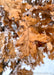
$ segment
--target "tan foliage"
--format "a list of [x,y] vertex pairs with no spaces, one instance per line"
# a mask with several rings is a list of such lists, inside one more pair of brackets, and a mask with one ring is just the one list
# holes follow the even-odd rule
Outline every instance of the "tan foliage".
[[47,48],[48,50],[52,50],[53,48],[52,44],[50,43],[52,42],[48,42],[47,44]]
[[[1,10],[0,19],[1,17],[0,21],[2,18],[2,24],[3,22],[4,26],[1,26],[0,29],[0,48],[1,52],[0,55],[2,60],[0,64],[0,72],[4,71],[3,70],[4,65],[2,64],[6,64],[5,67],[7,66],[8,61],[11,61],[11,65],[10,67],[14,70],[16,66],[19,68],[17,65],[21,61],[23,60],[23,63],[25,59],[26,61],[26,63],[30,65],[31,63],[32,67],[34,65],[40,64],[40,62],[44,63],[43,58],[44,58],[44,54],[42,53],[46,52],[48,55],[49,58],[53,60],[54,60],[54,21],[53,23],[54,19],[54,4],[48,4],[42,5],[41,3],[33,6],[32,2],[31,4],[26,3],[22,3],[22,0],[0,0],[0,5],[3,5],[4,6],[4,10]],[[33,72],[29,71],[25,70],[26,69],[21,70],[18,69],[17,73],[20,75],[20,74],[24,75],[27,73],[29,74],[27,75],[29,75]],[[34,63],[30,62],[30,58],[31,60],[34,59],[35,59],[35,62]],[[6,32],[5,30],[7,29],[8,31],[6,35]],[[48,54],[49,51],[50,54]],[[27,59],[28,57],[29,59],[29,60]],[[21,66],[20,63],[19,65]],[[5,10],[5,14],[4,12]],[[2,13],[2,17],[1,15]],[[1,21],[0,23],[1,25]],[[7,38],[6,36],[7,34]],[[18,60],[19,58],[19,62]],[[5,29],[2,29],[3,28]],[[19,72],[20,70],[20,73]]]
[[3,66],[4,65],[0,64],[0,72],[4,71],[3,70]]
[[0,33],[0,49],[5,43],[5,37],[3,33]]
[[3,0],[0,1],[1,5],[5,6],[4,7],[4,10],[8,12],[9,14],[9,19],[15,18],[15,20],[16,20],[20,19],[21,13],[21,6],[20,8],[22,1],[23,0],[15,0],[17,1],[13,0],[4,0],[2,1]]
[[[36,22],[36,20],[37,19],[31,18],[29,17],[31,16],[27,17],[27,16],[22,19],[25,20],[25,24],[24,21],[21,25],[25,28],[27,29],[23,30],[22,29],[24,28],[21,29],[23,33],[22,32],[21,36],[18,37],[20,37],[18,41],[17,42],[17,46],[20,46],[20,51],[22,51],[23,57],[25,56],[29,56],[30,53],[33,57],[36,57],[37,51],[35,41],[38,41],[46,43],[46,42],[50,41],[50,37],[49,37],[45,34],[40,34],[34,29],[36,28],[31,26],[33,25],[34,26]],[[32,23],[31,20],[31,19],[32,19]],[[19,32],[18,33],[19,35]]]

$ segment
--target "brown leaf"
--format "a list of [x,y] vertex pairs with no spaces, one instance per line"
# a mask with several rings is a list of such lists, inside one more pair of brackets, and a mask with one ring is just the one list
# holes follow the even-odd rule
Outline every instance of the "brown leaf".
[[0,72],[4,71],[3,70],[3,66],[0,62]]
[[9,13],[9,19],[12,19],[14,16],[15,20],[15,21],[19,20],[21,15],[21,7],[20,7],[22,3],[22,0],[18,0],[14,1],[15,0],[10,0],[6,1],[8,0],[2,0],[4,1],[1,0],[0,3],[0,4],[4,6],[4,10]]
[[[25,23],[22,23],[24,27],[26,27],[25,31],[24,29],[20,37],[19,36],[19,40],[17,42],[17,46],[20,46],[19,50],[23,53],[22,54],[23,58],[25,56],[29,56],[30,53],[33,57],[36,57],[37,52],[36,45],[35,41],[38,41],[46,43],[46,42],[50,41],[50,37],[49,37],[45,34],[39,34],[35,29],[35,27],[31,27],[32,24],[34,26],[36,22],[36,19],[32,18],[31,17],[30,19],[30,15],[29,17],[22,17],[25,19]],[[31,19],[32,19],[32,23],[31,20]],[[18,31],[18,33],[19,33],[19,32]]]
[[3,33],[0,33],[0,48],[4,45],[5,41],[5,37]]

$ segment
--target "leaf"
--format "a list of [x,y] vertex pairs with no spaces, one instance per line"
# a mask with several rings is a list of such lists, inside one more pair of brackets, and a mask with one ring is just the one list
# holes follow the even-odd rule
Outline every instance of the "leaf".
[[3,33],[0,33],[0,49],[5,43],[5,37]]
[[[22,62],[26,62],[25,63],[30,65],[33,66],[40,65],[40,62],[44,63],[43,59],[44,57],[44,52],[46,52],[47,53],[49,58],[52,59],[54,59],[54,23],[53,25],[54,21],[53,23],[54,17],[54,4],[48,4],[44,2],[44,6],[41,1],[40,5],[38,1],[37,5],[34,5],[34,1],[33,3],[29,2],[31,4],[26,3],[22,3],[22,0],[0,0],[0,5],[3,5],[4,6],[4,10],[2,6],[0,8],[1,8],[0,17],[1,22],[0,23],[0,49],[1,50],[0,57],[1,57],[0,60],[1,64],[0,62],[0,72],[4,71],[3,70],[3,67],[5,71],[7,66],[8,66],[13,69],[13,72],[16,73],[16,72],[20,71],[21,73],[18,74],[26,73],[27,71],[28,75],[30,72],[28,73],[28,71],[23,70],[19,70]],[[11,65],[8,65],[10,61]],[[17,71],[16,70],[17,68]]]
[[26,9],[30,9],[32,6],[33,5],[29,5],[28,3],[22,3],[22,0],[15,0],[17,1],[13,0],[7,0],[9,1],[5,0],[1,1],[3,0],[1,0],[0,3],[0,5],[3,5],[4,6],[4,10],[7,12],[8,12],[9,15],[8,16],[9,20],[10,19],[14,18],[16,22],[17,21],[20,20],[21,17],[23,12],[24,12],[26,7]]
[[[50,37],[49,37],[45,34],[39,34],[35,29],[35,27],[32,27],[35,25],[36,21],[36,19],[32,18],[30,17],[32,16],[28,16],[28,18],[27,16],[23,17],[22,21],[23,19],[24,21],[22,22],[26,22],[24,23],[22,23],[25,28],[22,32],[21,35],[19,35],[19,40],[18,40],[16,45],[21,47],[19,49],[22,53],[22,55],[23,57],[28,56],[31,54],[32,57],[36,58],[37,50],[35,41],[38,41],[46,43],[49,41],[50,41]],[[17,33],[19,34],[19,32]],[[31,20],[32,20],[32,21],[31,22]]]
[[[10,36],[10,35],[9,33],[8,39],[8,43],[5,43],[5,46],[3,52],[4,53],[2,58],[4,59],[4,62],[7,62],[9,58],[10,59],[17,57],[16,56],[15,48],[14,45],[13,40],[15,39],[12,40]],[[10,40],[11,40],[11,41],[10,42]]]
[[20,19],[21,13],[21,7],[20,7],[22,3],[22,0],[15,0],[17,1],[13,0],[7,0],[9,1],[5,0],[1,1],[3,0],[1,0],[0,3],[0,4],[4,6],[4,10],[9,13],[9,19],[12,19],[14,16],[15,20],[15,21]]
[[24,75],[33,75],[33,72],[31,70],[29,71],[25,69],[22,70],[21,68],[19,71],[18,69],[18,75],[21,75],[19,74]]
[[0,72],[4,71],[3,70],[3,66],[0,62]]

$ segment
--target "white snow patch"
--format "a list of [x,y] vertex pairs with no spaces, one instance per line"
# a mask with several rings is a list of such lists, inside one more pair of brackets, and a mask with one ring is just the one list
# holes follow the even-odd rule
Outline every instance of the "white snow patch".
[[42,13],[39,13],[39,17],[42,18]]
[[24,68],[27,70],[31,70],[31,69],[30,65],[25,64],[27,63],[22,62],[21,65],[21,69],[25,69]]
[[50,60],[45,52],[44,54],[46,57],[42,60],[44,60],[44,64],[39,65],[41,66],[37,65],[33,71],[33,75],[54,75],[54,60]]
[[2,74],[3,75],[10,75],[10,74],[12,70],[11,68],[6,66]]
[[31,0],[31,3],[35,2],[35,0]]
[[43,25],[40,27],[45,28],[49,25]]
[[42,0],[42,3],[46,2],[44,1],[46,0]]
[[11,66],[11,60],[8,64],[8,66]]
[[29,63],[34,63],[35,61],[35,59],[31,56],[29,56],[28,59]]
[[25,0],[23,0],[22,3],[27,3],[27,1]]

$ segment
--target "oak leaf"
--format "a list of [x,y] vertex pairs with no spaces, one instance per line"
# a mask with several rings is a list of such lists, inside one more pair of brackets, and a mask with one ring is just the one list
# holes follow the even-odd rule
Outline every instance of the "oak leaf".
[[[46,43],[49,41],[50,41],[50,36],[49,38],[46,34],[42,34],[38,33],[34,26],[35,26],[36,22],[36,19],[32,18],[30,17],[32,16],[27,16],[29,17],[25,16],[25,17],[23,17],[22,21],[23,19],[23,24],[22,22],[23,25],[22,26],[26,27],[25,28],[19,36],[19,40],[18,40],[16,45],[20,47],[19,49],[22,53],[23,58],[25,56],[29,56],[30,53],[32,57],[36,58],[37,50],[35,41],[38,41]],[[24,22],[25,22],[25,23],[24,24]],[[20,26],[21,26],[22,25],[20,25]],[[22,27],[22,29],[23,29],[23,28]],[[18,33],[19,35],[19,32]]]

